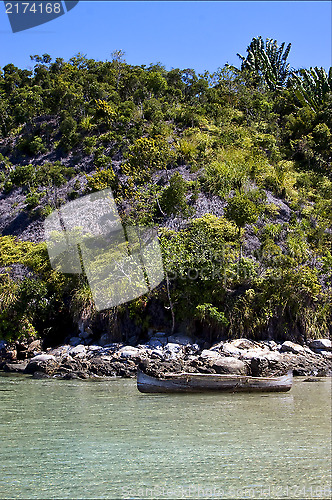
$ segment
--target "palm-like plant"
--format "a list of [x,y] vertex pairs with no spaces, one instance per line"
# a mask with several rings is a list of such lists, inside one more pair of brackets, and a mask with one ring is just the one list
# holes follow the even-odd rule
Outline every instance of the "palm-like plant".
[[257,38],[253,38],[247,49],[247,57],[237,54],[242,61],[241,70],[248,70],[257,74],[262,78],[264,83],[272,90],[279,90],[284,86],[290,73],[290,66],[287,60],[291,47],[291,43],[288,44],[284,51],[285,41],[278,47],[277,41],[267,38],[265,43],[261,36]]
[[291,79],[291,83],[295,94],[299,101],[304,105],[308,105],[313,111],[317,112],[322,105],[328,93],[332,93],[332,68],[331,66],[328,74],[323,67],[320,68],[316,67],[308,69],[300,69],[297,73],[293,72]]

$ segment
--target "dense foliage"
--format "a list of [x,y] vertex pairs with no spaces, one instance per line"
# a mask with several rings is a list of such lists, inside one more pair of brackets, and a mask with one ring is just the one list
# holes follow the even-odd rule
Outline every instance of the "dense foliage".
[[[292,71],[286,61],[291,47],[269,39],[265,42],[259,37],[250,43],[240,69],[226,65],[213,73],[198,74],[192,69],[166,69],[160,64],[133,66],[126,63],[121,51],[114,52],[112,61],[96,61],[79,54],[68,61],[58,58],[53,61],[49,55],[33,56],[34,70],[20,69],[9,63],[0,70],[0,204],[7,204],[0,217],[0,337],[39,336],[54,344],[73,334],[78,320],[91,324],[96,335],[107,332],[114,339],[143,338],[149,328],[186,331],[209,340],[227,336],[249,336],[255,338],[301,338],[331,335],[332,305],[331,265],[332,183],[331,157],[332,143],[332,69],[328,75],[322,67]],[[164,282],[146,296],[108,311],[96,313],[85,276],[64,275],[51,269],[39,228],[46,216],[67,201],[111,186],[124,223],[158,226],[166,274]]]

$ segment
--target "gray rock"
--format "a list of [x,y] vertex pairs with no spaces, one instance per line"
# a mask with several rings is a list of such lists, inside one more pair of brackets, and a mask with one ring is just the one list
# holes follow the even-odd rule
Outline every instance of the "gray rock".
[[200,359],[208,361],[211,360],[215,360],[220,358],[221,356],[217,351],[207,350],[209,349],[204,349],[201,353],[199,357]]
[[32,357],[36,355],[40,352],[42,351],[42,344],[41,340],[38,339],[30,343],[27,350],[28,357]]
[[100,346],[107,346],[105,345],[109,344],[109,335],[110,334],[106,333],[102,335],[101,336],[98,343],[99,343]]
[[47,354],[39,354],[41,355],[37,355],[32,358],[31,358],[29,363],[35,362],[36,364],[37,362],[40,363],[45,362],[56,361],[56,360],[55,356]]
[[168,342],[178,344],[184,346],[194,344],[193,339],[188,336],[180,334],[175,334],[168,337]]
[[25,372],[28,373],[33,373],[36,371],[45,372],[43,373],[53,374],[56,369],[59,365],[55,357],[56,356],[45,354],[35,356],[31,359],[26,367]]
[[250,367],[252,376],[256,377],[261,376],[268,376],[269,374],[269,364],[268,360],[264,357],[253,357],[250,362]]
[[121,358],[136,359],[140,358],[141,350],[135,347],[129,346],[125,346],[127,347],[122,347],[118,352]]
[[180,345],[175,343],[168,343],[164,348],[164,353],[166,357],[166,359],[176,359],[182,356],[183,354],[183,346]]
[[218,352],[222,351],[222,346],[223,348],[224,342],[222,341],[216,344],[212,345],[213,346],[209,349],[212,351],[214,351]]
[[8,362],[3,366],[3,370],[6,372],[15,373],[22,373],[25,371],[29,361],[25,360],[23,362],[17,363],[8,363]]
[[327,339],[317,339],[310,342],[309,346],[311,350],[322,350],[331,351],[332,349],[332,344],[331,340]]
[[62,356],[61,357],[61,363],[72,362],[74,361],[74,358],[67,353]]
[[154,349],[159,347],[160,348],[166,345],[167,341],[166,337],[162,342],[162,339],[158,339],[152,338],[152,340],[151,338],[147,344],[147,346]]
[[186,347],[186,352],[188,355],[197,354],[201,351],[200,346],[196,343]]
[[165,358],[164,352],[159,349],[155,349],[151,351],[150,356],[153,359],[160,359],[164,360]]
[[91,335],[89,332],[85,331],[81,332],[80,331],[79,337],[84,340],[88,339]]
[[100,346],[94,345],[90,345],[88,346],[87,347],[88,351],[98,351],[102,348]]
[[43,379],[50,378],[50,375],[44,372],[39,371],[35,371],[32,376],[35,379]]
[[231,341],[229,344],[239,349],[251,349],[256,347],[257,345],[258,344],[245,338],[239,338],[241,339],[236,339]]
[[70,345],[75,346],[79,345],[81,342],[81,338],[79,337],[71,337],[69,341]]
[[47,353],[56,357],[62,357],[68,355],[68,353],[71,348],[71,346],[69,345],[64,345],[53,349],[47,350]]
[[269,340],[261,342],[268,347],[269,347],[269,349],[273,351],[278,350],[279,346],[278,345],[275,341],[271,340]]
[[203,350],[200,356],[199,355],[199,360],[203,362],[205,366],[207,365],[213,368],[216,373],[223,373],[242,374],[244,375],[248,373],[248,368],[246,363],[241,360],[232,357],[228,357],[221,354],[216,351],[208,350]]
[[322,356],[327,359],[332,359],[332,353],[331,351],[321,350],[317,350],[316,352]]
[[286,341],[281,345],[280,350],[280,352],[290,352],[294,354],[305,354],[305,350],[304,349],[301,345],[294,343],[290,341]]
[[157,338],[157,339],[166,337],[167,336],[165,332],[158,332],[154,333],[152,336],[151,334],[151,338],[154,337],[152,338]]
[[[263,348],[257,347],[247,350],[243,350],[240,357],[243,359],[249,360],[256,357],[267,357],[272,355],[273,357],[274,353],[275,352],[271,352],[267,347]],[[279,352],[278,354],[277,352],[278,356],[280,356]]]
[[68,354],[69,352],[70,356],[74,357],[78,355],[85,355],[87,351],[87,349],[84,345],[80,344],[75,347],[69,349]]
[[240,356],[242,353],[241,349],[240,349],[236,347],[232,344],[227,342],[228,343],[223,344],[222,348],[222,352],[236,357]]
[[214,359],[211,366],[215,369],[216,373],[227,373],[241,375],[248,375],[248,368],[247,364],[240,360],[235,358],[222,356],[219,356],[219,358]]

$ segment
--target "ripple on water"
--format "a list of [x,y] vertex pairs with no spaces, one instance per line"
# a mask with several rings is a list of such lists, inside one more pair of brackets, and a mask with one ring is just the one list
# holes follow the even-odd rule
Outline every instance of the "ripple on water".
[[133,380],[86,380],[82,381],[36,380],[30,378],[0,376],[0,433],[1,451],[0,498],[126,498],[131,497],[164,498],[185,495],[189,498],[203,497],[209,488],[225,498],[243,498],[246,487],[255,492],[255,498],[271,498],[271,488],[275,488],[276,498],[311,498],[320,486],[323,493],[320,497],[329,498],[331,423],[331,384],[328,378],[312,385],[296,379],[291,392],[278,394],[221,394],[143,395],[139,393]]

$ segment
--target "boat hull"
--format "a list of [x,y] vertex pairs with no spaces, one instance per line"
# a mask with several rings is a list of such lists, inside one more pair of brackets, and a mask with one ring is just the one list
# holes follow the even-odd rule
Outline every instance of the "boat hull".
[[220,375],[183,373],[179,374],[170,374],[162,378],[157,378],[146,374],[138,369],[137,378],[137,387],[140,392],[145,393],[185,392],[203,392],[208,391],[231,392],[285,392],[290,390],[292,386],[292,370],[283,376],[277,377],[256,377],[237,375]]

